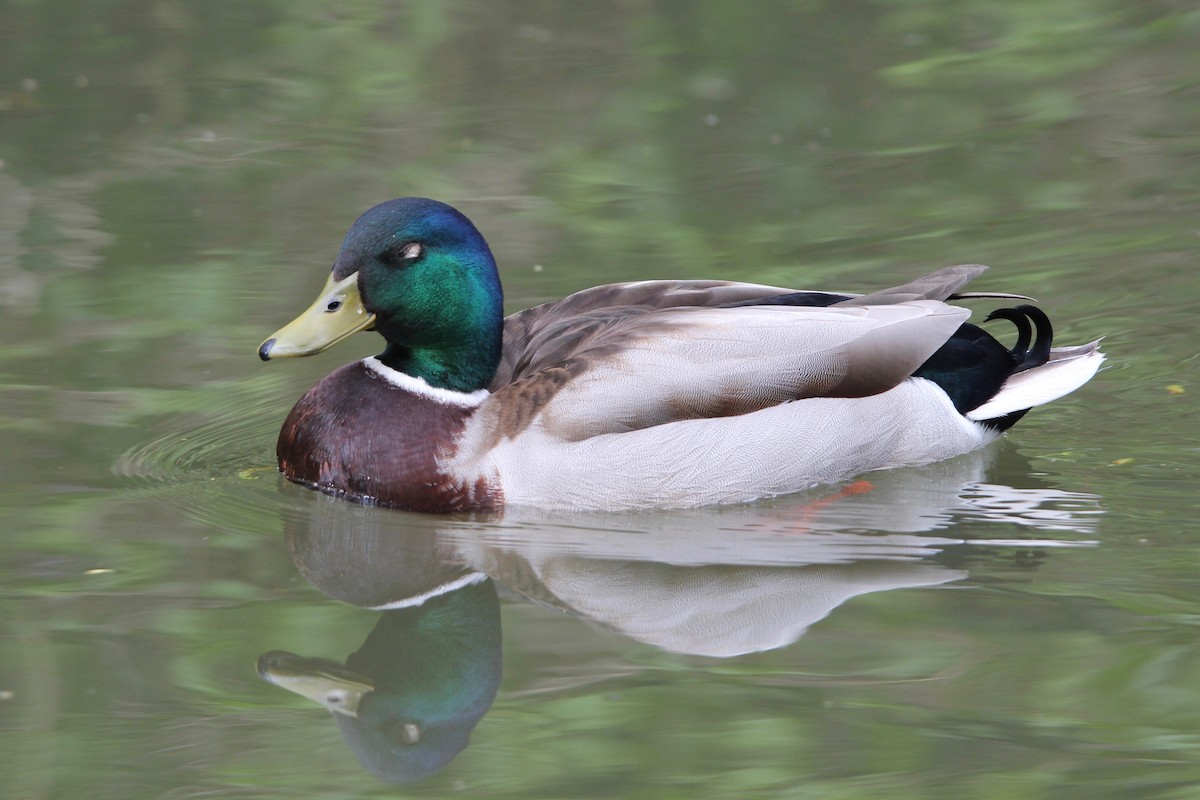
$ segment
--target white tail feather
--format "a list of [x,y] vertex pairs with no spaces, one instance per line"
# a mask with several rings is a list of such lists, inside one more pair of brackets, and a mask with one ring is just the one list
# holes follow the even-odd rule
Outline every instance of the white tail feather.
[[969,419],[980,421],[998,418],[1015,411],[1027,409],[1053,401],[1075,390],[1092,378],[1104,360],[1104,355],[1098,350],[1099,340],[1082,346],[1052,349],[1049,362],[1041,366],[1018,373],[1008,378],[999,392],[986,403],[966,413]]

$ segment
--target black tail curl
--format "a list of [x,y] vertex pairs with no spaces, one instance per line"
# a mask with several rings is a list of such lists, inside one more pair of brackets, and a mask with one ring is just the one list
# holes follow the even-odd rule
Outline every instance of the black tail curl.
[[989,314],[985,322],[997,319],[1004,319],[1012,322],[1017,329],[1018,337],[1016,344],[1010,351],[1015,364],[1009,374],[1014,374],[1043,365],[1048,362],[1053,339],[1053,327],[1047,315],[1037,307],[1029,305],[1021,305],[1016,307],[997,309]]
[[[1013,323],[1017,332],[1017,340],[1011,350],[980,327],[969,323],[962,324],[952,337],[915,372],[914,376],[928,379],[938,384],[947,394],[959,412],[964,414],[984,404],[996,394],[1011,375],[1046,364],[1049,359],[1053,336],[1052,326],[1046,314],[1031,304],[994,310],[985,321],[1003,319]],[[997,430],[1005,430],[1021,418],[1026,411],[1020,410],[982,423]]]

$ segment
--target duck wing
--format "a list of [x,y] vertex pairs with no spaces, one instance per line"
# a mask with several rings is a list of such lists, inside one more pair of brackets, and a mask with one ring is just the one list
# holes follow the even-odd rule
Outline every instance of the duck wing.
[[[652,280],[596,286],[554,301],[517,312],[505,319],[501,361],[490,387],[493,392],[521,378],[564,362],[580,351],[596,349],[605,338],[611,340],[615,331],[625,320],[668,308],[687,307],[717,307],[731,304],[759,302],[763,299],[788,293],[789,289],[755,284],[709,280]],[[834,302],[846,297],[823,292]]]
[[598,287],[538,309],[527,319],[516,320],[511,330],[527,337],[506,347],[508,382],[493,386],[493,394],[479,410],[472,437],[476,446],[491,446],[526,429],[536,419],[549,435],[571,442],[605,433],[625,432],[678,420],[738,415],[806,397],[861,397],[885,391],[905,380],[953,334],[970,312],[940,302],[985,268],[974,266],[943,269],[900,287],[858,297],[829,293],[797,293],[772,287],[714,282],[652,282]]
[[[595,349],[602,339],[614,336],[625,320],[656,311],[684,307],[729,308],[766,305],[815,307],[895,304],[911,300],[952,300],[955,291],[989,268],[980,264],[948,266],[901,285],[864,295],[840,292],[802,291],[750,283],[709,280],[654,280],[602,285],[512,314],[504,322],[502,358],[490,388],[493,392],[521,378],[564,362],[578,351]],[[971,297],[1023,297],[1019,295],[979,293]]]

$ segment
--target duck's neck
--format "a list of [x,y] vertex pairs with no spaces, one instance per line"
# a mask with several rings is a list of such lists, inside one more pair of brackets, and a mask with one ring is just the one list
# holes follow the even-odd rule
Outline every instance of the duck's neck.
[[502,295],[494,266],[489,262],[490,269],[476,268],[463,274],[462,270],[441,272],[433,277],[449,275],[454,279],[448,286],[431,278],[402,296],[409,306],[402,313],[380,317],[375,328],[387,341],[387,347],[378,359],[385,365],[403,373],[422,379],[432,387],[467,393],[488,387],[500,362],[503,327]]
[[460,346],[416,347],[405,346],[389,343],[384,352],[378,356],[379,360],[388,367],[411,376],[421,378],[432,387],[467,393],[488,387],[499,363],[499,346],[494,347],[477,344],[468,344]]

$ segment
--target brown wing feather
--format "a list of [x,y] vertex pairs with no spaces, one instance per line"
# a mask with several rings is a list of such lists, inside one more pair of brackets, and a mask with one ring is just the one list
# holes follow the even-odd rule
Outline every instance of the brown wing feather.
[[[501,362],[490,388],[495,391],[521,378],[567,360],[582,350],[595,351],[606,336],[615,333],[623,320],[661,309],[688,306],[715,306],[774,296],[791,291],[783,288],[725,281],[675,281],[666,280],[603,285],[581,291],[559,300],[533,307],[510,315],[505,321]],[[620,347],[620,341],[610,341],[605,346]]]
[[[485,405],[492,442],[523,431],[561,390],[596,364],[673,328],[676,314],[657,315],[652,312],[685,307],[713,307],[778,296],[794,291],[777,287],[719,281],[650,281],[599,286],[514,314],[506,319],[501,363],[491,386],[493,396]],[[890,305],[913,300],[944,300],[987,268],[980,265],[959,265],[932,272],[906,284],[837,303],[846,306]],[[762,406],[762,397],[727,408],[723,413],[742,413]],[[885,385],[862,388],[860,394],[882,391],[895,383],[889,378]],[[849,397],[855,393],[850,376],[841,376]],[[878,363],[864,364],[876,378],[880,373]]]

